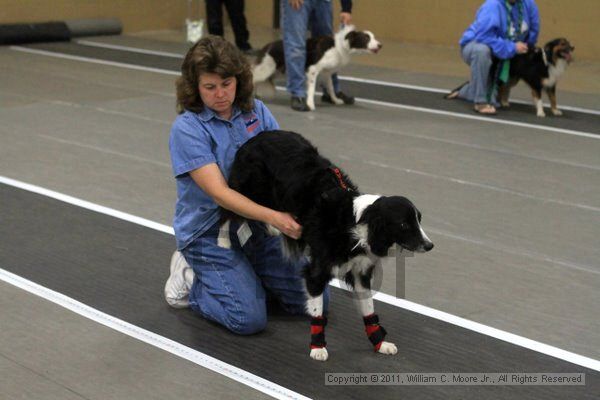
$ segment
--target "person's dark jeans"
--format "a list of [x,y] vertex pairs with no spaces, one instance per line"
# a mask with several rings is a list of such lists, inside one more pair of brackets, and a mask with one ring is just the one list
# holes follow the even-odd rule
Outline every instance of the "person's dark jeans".
[[242,50],[247,50],[251,48],[249,41],[249,33],[247,29],[247,24],[244,12],[244,0],[205,0],[206,8],[208,32],[213,35],[224,36],[223,21],[223,4],[225,7],[230,19],[235,38],[236,46]]

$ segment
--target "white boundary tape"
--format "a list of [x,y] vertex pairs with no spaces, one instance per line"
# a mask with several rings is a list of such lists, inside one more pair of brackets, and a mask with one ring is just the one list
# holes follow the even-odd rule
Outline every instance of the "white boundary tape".
[[[374,292],[375,299],[397,307],[411,311],[436,319],[516,345],[600,372],[600,361],[574,353],[498,329],[453,315],[448,313],[392,296],[384,293]],[[173,229],[168,226],[102,206],[54,191],[6,177],[0,175],[0,183],[4,184],[42,195],[80,207],[124,220],[166,233],[173,234]],[[345,289],[339,280],[335,279],[331,282],[332,286]],[[0,274],[0,279],[4,279],[4,275]]]
[[[438,88],[394,82],[371,79],[348,76],[338,76],[340,80],[345,81],[364,83],[375,85],[400,88],[421,91],[444,94],[448,93],[449,89]],[[137,53],[183,59],[184,55],[176,53],[157,51],[127,46],[116,45],[107,43],[84,40],[77,40],[76,43],[87,46],[125,51],[133,52]],[[560,105],[560,109],[596,115],[600,115],[600,110],[564,105]],[[511,100],[511,103],[522,104],[532,104],[532,101],[516,100]],[[550,107],[550,103],[544,103],[544,107]]]
[[177,342],[102,312],[53,290],[47,288],[0,268],[0,280],[8,283],[56,304],[88,319],[175,355],[246,385],[278,399],[310,399],[306,397],[253,374],[183,345]]
[[[432,109],[428,108],[360,98],[356,98],[357,101],[370,104],[414,111],[434,114],[481,121],[491,123],[516,126],[559,133],[599,140],[600,135],[592,133],[578,131],[547,126],[500,119],[447,111]],[[10,46],[10,49],[22,52],[78,61],[93,63],[150,72],[159,73],[176,76],[180,76],[179,72],[156,68],[145,67],[132,64],[108,61],[47,51],[18,46]],[[417,86],[407,85],[403,87],[417,88]],[[285,88],[277,86],[277,90],[283,91]],[[353,79],[359,81],[358,77]],[[441,90],[429,88],[436,91]],[[370,82],[378,82],[376,81],[370,80]],[[391,84],[398,86],[399,84]]]

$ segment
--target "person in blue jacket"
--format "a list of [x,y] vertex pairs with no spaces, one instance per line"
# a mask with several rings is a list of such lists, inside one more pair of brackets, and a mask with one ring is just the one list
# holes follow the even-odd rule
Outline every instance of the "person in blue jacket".
[[[307,95],[305,69],[306,59],[306,34],[309,24],[312,37],[333,34],[333,9],[332,0],[281,0],[281,21],[287,82],[285,87],[291,96],[291,109],[298,111],[310,111],[306,102]],[[351,12],[352,8],[352,0],[340,0],[341,5],[340,22],[343,26],[351,24],[352,18]],[[354,104],[355,98],[340,91],[337,74],[333,74],[332,78],[335,92],[338,98],[348,105]],[[330,96],[325,91],[321,99],[326,102],[334,103]]]
[[492,56],[502,60],[508,60],[517,54],[525,53],[536,44],[540,28],[540,24],[538,8],[534,0],[486,0],[478,10],[474,21],[463,34],[459,42],[463,59],[471,68],[471,77],[470,81],[462,85],[446,96],[447,99],[460,98],[474,103],[475,111],[484,114],[496,114],[496,99],[492,98],[492,77],[490,77],[490,69],[492,65]]
[[[164,294],[169,305],[178,308],[190,307],[202,316],[224,326],[234,333],[247,335],[261,331],[266,325],[266,294],[279,301],[284,310],[296,314],[305,314],[305,295],[301,273],[307,261],[292,262],[283,255],[280,238],[267,235],[263,222],[272,225],[284,234],[294,238],[301,237],[302,228],[291,215],[264,207],[228,187],[227,180],[237,150],[248,140],[262,131],[278,129],[278,123],[265,105],[252,97],[253,87],[250,65],[239,49],[219,36],[209,36],[198,41],[188,52],[181,67],[182,75],[177,81],[177,102],[179,114],[172,125],[169,144],[173,173],[176,179],[177,199],[173,224],[177,247],[171,261],[171,273],[165,285]],[[220,224],[220,207],[230,210],[248,220],[244,223],[231,222],[227,231]]]

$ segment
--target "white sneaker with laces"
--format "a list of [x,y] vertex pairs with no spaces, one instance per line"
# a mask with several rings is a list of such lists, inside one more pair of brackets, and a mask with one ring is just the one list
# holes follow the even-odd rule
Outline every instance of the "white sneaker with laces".
[[181,252],[175,251],[171,259],[170,266],[170,275],[165,285],[164,293],[166,301],[171,307],[178,308],[185,308],[189,307],[189,295],[194,279],[194,273]]

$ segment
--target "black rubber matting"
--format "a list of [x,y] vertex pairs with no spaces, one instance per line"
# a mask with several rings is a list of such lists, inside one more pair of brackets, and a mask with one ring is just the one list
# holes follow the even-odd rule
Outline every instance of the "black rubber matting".
[[[350,81],[343,81],[344,91],[361,98],[444,111],[473,115],[477,115],[472,109],[472,104],[458,100],[449,101],[444,99],[442,94],[422,91],[415,89],[402,88]],[[39,43],[30,45],[26,47],[53,52],[116,62],[127,63],[146,67],[157,68],[178,72],[183,59],[95,47],[74,43]],[[600,135],[600,115],[563,110],[563,117],[554,117],[546,107],[547,118],[538,118],[535,114],[534,105],[512,104],[509,110],[500,110],[498,115],[483,118],[491,118],[571,130]],[[560,86],[557,91],[557,95],[560,109]]]
[[[374,353],[364,333],[362,323],[347,292],[333,288],[327,337],[330,359],[324,363],[311,360],[308,355],[309,325],[307,318],[271,314],[266,331],[249,337],[237,336],[187,310],[172,310],[163,299],[162,294],[175,239],[170,235],[15,188],[0,184],[0,267],[116,317],[186,345],[309,397],[333,399],[566,399],[596,399],[600,389],[600,373],[384,303],[376,302],[376,308],[389,334],[387,338],[398,346],[398,356],[387,356]],[[537,372],[586,373],[586,386],[325,386],[325,373],[371,373],[376,372]]]

